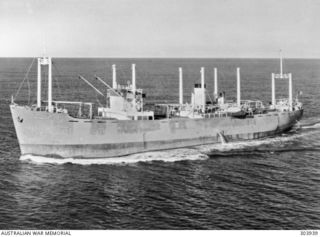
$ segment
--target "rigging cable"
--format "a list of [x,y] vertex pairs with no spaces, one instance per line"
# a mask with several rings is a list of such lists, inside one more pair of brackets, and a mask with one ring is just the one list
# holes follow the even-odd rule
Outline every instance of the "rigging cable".
[[[21,89],[23,84],[26,79],[27,77],[28,79],[28,75],[31,69],[35,59],[34,57],[30,65],[24,78],[20,84],[18,89],[14,97],[15,100],[18,95]],[[28,101],[29,104],[30,100],[30,85],[28,82],[28,87],[29,91],[28,94],[29,96]],[[29,83],[29,80],[28,81]]]
[[100,107],[104,107],[103,106],[99,99],[98,100],[98,96],[96,92],[95,94],[97,103],[98,103]]
[[207,90],[206,93],[208,96],[213,106],[213,101],[211,97],[209,92]]
[[28,93],[28,105],[30,105],[30,101],[31,93],[30,84],[28,76],[27,75],[27,79]]
[[62,75],[58,69],[55,65],[56,64],[52,62],[52,64],[54,68],[57,72],[58,76],[57,77],[53,77],[57,84],[58,90],[58,94],[61,99],[62,97],[62,93],[61,92],[62,90],[60,88],[59,82],[57,78],[58,77],[62,77]]

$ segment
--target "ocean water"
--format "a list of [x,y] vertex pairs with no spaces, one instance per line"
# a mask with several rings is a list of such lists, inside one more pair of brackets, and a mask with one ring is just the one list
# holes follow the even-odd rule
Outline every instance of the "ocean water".
[[[64,162],[54,159],[48,159],[44,162],[41,157],[31,156],[21,156],[9,109],[10,97],[16,93],[33,59],[29,58],[1,58],[0,63],[0,229],[188,229],[320,229],[320,60],[302,59],[289,59],[285,61],[284,70],[293,73],[294,95],[303,90],[301,100],[304,104],[304,117],[292,131],[276,137],[244,142],[210,145],[166,151],[152,152],[105,160],[101,159],[96,161],[76,160],[71,157]],[[278,60],[274,59],[55,59],[53,68],[54,80],[53,98],[61,100],[89,101],[104,104],[104,100],[83,82],[78,79],[78,75],[82,75],[95,85],[104,90],[93,78],[96,74],[111,84],[111,64],[116,63],[118,71],[118,81],[124,85],[130,78],[130,63],[137,63],[137,83],[147,94],[146,102],[178,102],[178,67],[184,67],[184,100],[189,102],[193,84],[200,80],[200,66],[206,67],[206,80],[208,91],[213,92],[213,67],[218,67],[219,91],[225,91],[228,99],[236,98],[236,66],[241,68],[242,97],[248,99],[259,99],[267,103],[271,100],[271,84],[270,73],[279,71]],[[36,98],[36,66],[35,61],[15,100],[19,103],[30,104],[34,103]],[[277,96],[288,96],[288,81],[277,81]],[[43,96],[47,93],[44,87]]]

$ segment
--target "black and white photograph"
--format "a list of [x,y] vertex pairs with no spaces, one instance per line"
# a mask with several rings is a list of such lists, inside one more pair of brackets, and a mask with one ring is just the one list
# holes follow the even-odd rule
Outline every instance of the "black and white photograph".
[[192,234],[240,235],[240,231],[252,231],[250,236],[269,233],[297,236],[319,236],[320,232],[320,1],[314,0],[0,0],[0,236],[82,236],[93,235],[106,236],[113,230],[155,230],[161,236],[163,230],[198,230]]

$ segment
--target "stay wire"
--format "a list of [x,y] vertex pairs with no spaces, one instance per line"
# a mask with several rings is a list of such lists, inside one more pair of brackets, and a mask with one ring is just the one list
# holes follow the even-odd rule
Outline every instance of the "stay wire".
[[[30,65],[24,78],[20,84],[18,89],[14,97],[14,99],[16,99],[21,89],[24,82],[28,77],[28,75],[32,67],[35,60],[35,59],[34,57]],[[29,94],[28,103],[30,102],[30,84],[28,83]]]
[[30,105],[30,101],[31,93],[30,84],[28,76],[27,75],[27,79],[28,93],[28,105]]
[[[56,81],[58,89],[58,94],[61,99],[62,97],[62,95],[58,79],[55,77],[54,78],[55,82]],[[56,64],[52,62],[54,69],[57,71],[58,77],[62,77],[62,75],[58,69],[55,65]]]
[[97,94],[95,93],[97,103],[98,103],[100,107],[104,107],[103,106],[99,99]]

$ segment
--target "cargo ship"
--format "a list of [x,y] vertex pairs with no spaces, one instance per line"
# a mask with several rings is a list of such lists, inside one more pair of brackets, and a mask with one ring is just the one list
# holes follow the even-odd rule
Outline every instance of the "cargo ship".
[[[22,155],[30,154],[44,157],[89,159],[117,157],[137,153],[203,145],[218,143],[225,141],[231,142],[240,140],[259,139],[265,137],[278,135],[291,129],[301,118],[303,114],[303,107],[297,96],[293,100],[292,91],[292,74],[282,72],[282,57],[280,61],[280,73],[271,73],[272,100],[270,104],[265,106],[261,101],[241,100],[240,68],[237,68],[237,96],[236,101],[226,101],[224,94],[218,92],[217,68],[214,68],[214,91],[209,101],[205,81],[205,68],[200,68],[200,82],[195,84],[191,97],[191,101],[185,104],[183,100],[183,70],[179,67],[179,102],[172,104],[156,104],[146,107],[145,101],[145,94],[142,89],[136,88],[136,76],[135,65],[132,63],[132,81],[126,85],[117,84],[116,71],[116,66],[112,64],[112,86],[108,85],[102,78],[96,77],[106,88],[107,93],[103,93],[95,87],[85,78],[79,75],[80,79],[84,81],[98,93],[106,97],[106,105],[99,107],[94,111],[93,103],[80,101],[61,101],[52,99],[52,58],[48,57],[37,58],[37,103],[31,106],[19,105],[12,99],[10,108],[20,148]],[[289,80],[288,98],[276,99],[275,92],[275,80]],[[41,71],[44,67],[48,69],[48,100],[42,100],[41,92],[42,86]],[[67,109],[67,105],[77,106],[77,113],[73,114]]]

